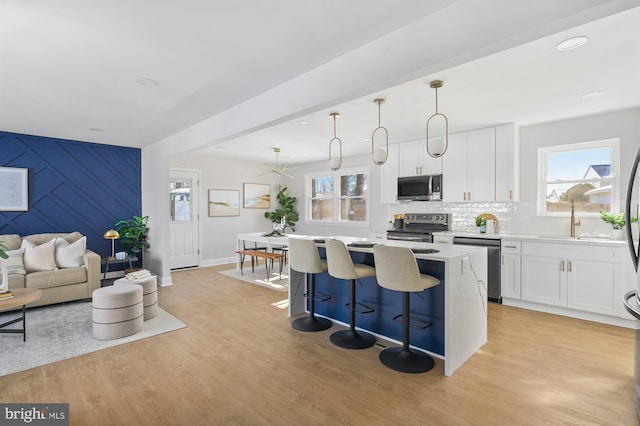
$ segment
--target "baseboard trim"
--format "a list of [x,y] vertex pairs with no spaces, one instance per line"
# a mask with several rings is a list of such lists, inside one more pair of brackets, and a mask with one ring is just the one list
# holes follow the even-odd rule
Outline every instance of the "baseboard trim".
[[567,308],[553,306],[503,297],[502,300],[503,305],[552,314],[600,323],[632,329],[640,329],[640,321],[627,319],[601,314],[580,311]]

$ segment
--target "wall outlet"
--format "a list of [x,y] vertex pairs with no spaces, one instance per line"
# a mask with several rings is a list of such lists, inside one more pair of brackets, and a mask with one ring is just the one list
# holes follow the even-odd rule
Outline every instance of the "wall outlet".
[[468,273],[471,268],[470,262],[470,258],[467,256],[462,259],[462,274]]

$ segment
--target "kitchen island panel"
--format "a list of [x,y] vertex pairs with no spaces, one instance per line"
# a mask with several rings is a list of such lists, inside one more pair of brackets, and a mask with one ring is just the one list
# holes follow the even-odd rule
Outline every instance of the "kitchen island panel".
[[[421,271],[437,277],[443,282],[439,285],[423,292],[426,297],[424,301],[415,295],[411,295],[412,315],[428,315],[430,320],[435,320],[433,326],[425,330],[425,334],[431,333],[431,348],[426,350],[444,361],[444,374],[449,377],[487,342],[487,249],[483,247],[398,241],[385,241],[385,245],[402,246],[414,249],[437,249],[435,253],[415,254]],[[376,312],[368,315],[357,315],[357,326],[370,331],[381,330],[380,336],[401,345],[402,336],[397,333],[396,325],[392,321],[393,316],[401,313],[399,294],[378,286],[374,277],[363,280],[363,285],[357,284],[356,294],[358,300],[370,301]],[[349,323],[347,307],[349,283],[328,277],[328,273],[318,274],[318,281],[326,280],[326,287],[317,291],[329,292],[336,297],[335,306],[322,307],[326,302],[316,303],[316,313],[330,318],[345,325]],[[308,304],[304,296],[306,290],[305,275],[287,267],[289,278],[289,316],[297,316],[308,312]],[[336,238],[344,242],[355,261],[373,265],[373,248],[348,246],[354,242],[367,243],[363,238],[340,236],[336,237],[295,235],[288,235],[274,240],[267,237],[267,243],[281,244],[291,238],[317,239]],[[266,237],[256,233],[238,235],[238,240],[264,241]],[[420,340],[428,340],[411,329],[411,344],[421,349]],[[324,245],[318,242],[317,247],[324,258]],[[418,344],[414,343],[414,335],[418,336]],[[444,352],[440,349],[444,339]],[[323,315],[319,312],[323,309],[327,309]]]
[[[421,320],[433,323],[430,327],[421,330],[412,327],[410,334],[410,345],[443,357],[445,352],[445,293],[444,268],[442,263],[423,260],[418,261],[421,272],[435,276],[441,280],[440,285],[411,295],[411,311],[412,323],[421,326]],[[402,322],[394,322],[393,318],[402,313],[402,293],[383,288],[378,285],[376,279],[373,277],[356,280],[356,301],[372,308],[376,312],[365,314],[356,313],[356,327],[398,342],[402,342]],[[349,325],[349,281],[338,279],[323,273],[316,276],[316,291],[331,296],[330,300],[315,304],[315,313]],[[373,254],[368,254],[351,252],[353,260],[360,263],[372,263]],[[367,309],[361,305],[356,308],[361,311]]]

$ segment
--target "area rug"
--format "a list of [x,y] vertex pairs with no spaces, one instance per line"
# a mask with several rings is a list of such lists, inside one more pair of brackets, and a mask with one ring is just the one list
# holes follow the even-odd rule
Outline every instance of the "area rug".
[[[22,334],[0,334],[0,376],[6,375],[55,362],[92,352],[186,327],[186,325],[162,309],[158,308],[157,316],[144,322],[143,330],[131,336],[112,340],[97,340],[92,337],[92,302],[71,302],[62,304],[32,308],[26,311],[27,335],[24,343]],[[0,324],[22,315],[20,311],[0,312]],[[21,328],[22,323],[18,323],[7,328]]]
[[245,282],[284,292],[288,290],[288,275],[284,272],[280,275],[277,269],[274,271],[272,270],[269,278],[267,281],[267,276],[264,267],[260,268],[256,268],[254,273],[252,273],[250,268],[245,267],[242,276],[239,270],[234,269],[223,271],[219,271],[219,273]]

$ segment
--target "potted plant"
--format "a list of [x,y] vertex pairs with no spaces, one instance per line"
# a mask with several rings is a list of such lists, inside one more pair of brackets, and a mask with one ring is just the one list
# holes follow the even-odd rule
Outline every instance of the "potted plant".
[[[601,218],[606,222],[612,225],[613,230],[612,235],[612,239],[624,239],[624,235],[625,217],[624,219],[625,213],[623,212],[617,214],[600,211]],[[632,223],[638,221],[638,217],[632,217],[631,220]]]
[[294,205],[297,199],[290,194],[286,186],[280,189],[277,195],[277,199],[281,207],[271,212],[265,212],[264,216],[273,222],[274,230],[263,235],[270,236],[283,235],[288,226],[292,232],[295,232],[295,222],[299,221],[299,216],[295,209]]
[[6,259],[9,257],[7,253],[5,251],[9,249],[5,246],[4,246],[2,241],[0,241],[0,258],[5,259]]
[[129,253],[138,255],[144,250],[148,249],[150,245],[147,240],[149,229],[147,225],[148,216],[141,217],[134,215],[132,219],[120,220],[113,225],[120,235],[118,242],[121,246],[127,249]]

